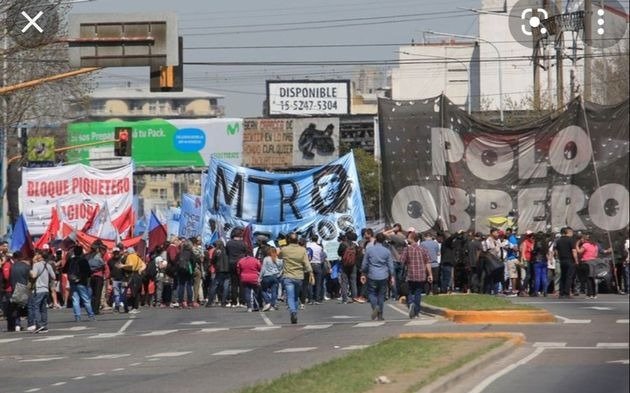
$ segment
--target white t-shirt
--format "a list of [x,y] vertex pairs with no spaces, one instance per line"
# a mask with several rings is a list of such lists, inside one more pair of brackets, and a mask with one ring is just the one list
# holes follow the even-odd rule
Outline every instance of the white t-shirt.
[[311,249],[313,254],[310,262],[315,264],[323,262],[324,256],[323,248],[318,244],[313,242],[307,242],[306,247]]

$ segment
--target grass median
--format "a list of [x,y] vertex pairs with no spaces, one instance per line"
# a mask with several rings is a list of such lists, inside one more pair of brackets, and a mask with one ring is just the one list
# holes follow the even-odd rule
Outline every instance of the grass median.
[[529,305],[519,304],[513,303],[507,298],[488,295],[472,294],[456,294],[452,295],[422,296],[422,302],[426,304],[438,307],[445,308],[457,311],[481,311],[504,310],[537,310],[537,308]]
[[[471,340],[461,339],[441,339],[408,338],[404,339],[388,339],[375,345],[294,373],[286,374],[274,380],[262,383],[242,389],[238,393],[309,393],[321,391],[332,392],[357,393],[369,392],[374,393],[391,393],[414,392],[425,385],[501,345],[505,340],[496,338]],[[375,384],[375,378],[385,375],[393,382],[389,384]]]

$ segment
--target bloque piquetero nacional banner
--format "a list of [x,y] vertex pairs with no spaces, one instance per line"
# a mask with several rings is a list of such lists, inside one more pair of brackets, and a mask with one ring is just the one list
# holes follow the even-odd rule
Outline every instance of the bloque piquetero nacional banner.
[[351,230],[358,232],[365,227],[365,218],[359,181],[353,155],[350,153],[326,165],[295,173],[271,173],[234,166],[222,161],[213,159],[210,165],[203,195],[203,223],[202,236],[206,243],[218,232],[224,236],[229,236],[231,229],[237,226],[244,227],[251,224],[255,233],[263,233],[274,238],[280,233],[287,234],[293,230],[305,235],[316,234],[324,240],[335,240],[339,234]]
[[[137,167],[175,167],[182,166],[205,167],[209,165],[210,157],[215,157],[237,165],[241,165],[242,141],[242,118],[213,118],[211,119],[157,119],[138,121],[126,121],[112,120],[101,122],[85,122],[73,123],[68,126],[68,141],[70,145],[83,145],[102,141],[113,140],[116,127],[132,127],[132,157]],[[91,159],[100,159],[105,149],[113,156],[113,142],[69,150],[67,154],[69,162],[89,164]]]
[[182,196],[179,225],[179,235],[188,238],[199,236],[201,228],[200,225],[200,221],[202,209],[202,200],[201,196],[184,193]]
[[426,100],[408,101],[379,100],[380,136],[382,160],[384,201],[386,217],[390,222],[400,222],[404,227],[413,226],[422,231],[430,229],[440,216],[451,231],[474,230],[488,233],[490,220],[511,215],[517,218],[518,231],[552,231],[568,225],[577,230],[586,230],[596,233],[622,231],[627,228],[629,218],[628,169],[629,147],[628,101],[615,106],[604,107],[575,100],[561,113],[535,120],[520,128],[504,128],[477,120],[458,108],[444,96]]
[[30,233],[35,236],[44,233],[50,221],[53,207],[59,206],[65,218],[65,222],[80,230],[97,207],[101,207],[106,203],[109,209],[112,221],[116,225],[117,221],[128,215],[132,208],[133,192],[133,168],[131,164],[117,169],[103,170],[90,167],[80,164],[46,168],[22,168],[22,185],[19,190],[20,198],[20,208],[26,219]]

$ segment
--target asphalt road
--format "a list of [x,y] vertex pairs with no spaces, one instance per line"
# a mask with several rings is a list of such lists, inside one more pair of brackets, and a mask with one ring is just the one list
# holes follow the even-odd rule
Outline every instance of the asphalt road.
[[[389,302],[386,307],[384,323],[369,322],[369,306],[364,304],[342,305],[332,301],[300,311],[299,325],[290,325],[288,311],[282,310],[263,314],[247,312],[243,309],[202,308],[193,310],[145,309],[137,316],[104,314],[95,322],[74,323],[70,310],[50,311],[50,332],[44,335],[25,333],[0,333],[0,391],[4,393],[31,392],[172,392],[229,392],[240,387],[304,368],[403,332],[436,331],[519,331],[525,334],[528,342],[503,361],[463,382],[458,388],[462,391],[528,393],[533,391],[608,392],[628,392],[628,296],[602,295],[599,299],[562,301],[552,298],[519,298],[514,301],[536,302],[559,316],[560,322],[555,324],[501,326],[475,325],[465,326],[426,316],[410,322],[402,306]],[[516,367],[511,365],[530,359]],[[506,369],[505,375],[495,375]]]

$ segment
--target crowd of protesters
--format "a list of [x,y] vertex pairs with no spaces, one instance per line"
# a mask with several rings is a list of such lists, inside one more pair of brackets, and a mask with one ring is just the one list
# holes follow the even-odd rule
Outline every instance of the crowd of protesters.
[[[459,232],[452,234],[441,230],[419,233],[413,228],[404,229],[398,224],[377,233],[367,227],[359,234],[349,232],[339,236],[337,252],[327,255],[317,235],[305,238],[293,233],[272,240],[262,235],[257,235],[253,244],[245,241],[243,228],[233,228],[228,241],[219,240],[204,248],[199,239],[174,238],[143,256],[132,247],[115,246],[110,249],[98,240],[86,248],[77,244],[66,250],[53,250],[47,246],[29,258],[20,252],[9,253],[6,241],[0,244],[0,302],[8,331],[19,331],[24,328],[35,333],[48,332],[48,309],[72,308],[75,320],[82,321],[82,307],[90,321],[103,311],[138,313],[142,307],[178,308],[221,307],[267,312],[280,309],[279,302],[286,302],[291,323],[297,323],[299,309],[335,299],[344,304],[370,302],[373,320],[383,320],[383,303],[388,299],[406,301],[411,319],[419,316],[421,294],[448,294],[455,291],[484,293],[502,296],[546,296],[551,293],[563,298],[579,296],[581,290],[589,298],[597,298],[598,265],[612,250],[599,245],[586,233],[575,233],[568,227],[553,235],[528,231],[519,237],[511,230],[490,229],[489,234]],[[628,239],[621,249],[620,276],[627,294],[629,281]]]

